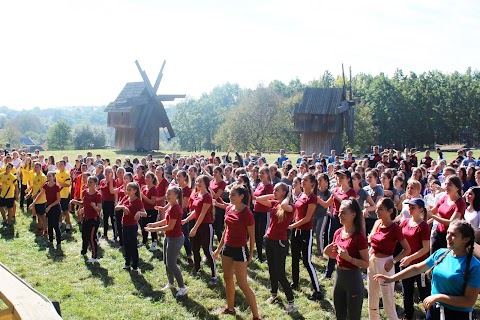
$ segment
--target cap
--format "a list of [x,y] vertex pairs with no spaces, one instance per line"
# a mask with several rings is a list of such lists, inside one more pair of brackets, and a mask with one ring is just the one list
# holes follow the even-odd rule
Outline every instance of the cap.
[[337,175],[343,175],[347,177],[349,179],[351,179],[351,172],[349,170],[345,169],[340,169],[342,170],[338,170],[334,173]]
[[410,204],[418,206],[422,208],[425,208],[425,203],[423,199],[419,198],[413,198],[406,202],[406,204]]

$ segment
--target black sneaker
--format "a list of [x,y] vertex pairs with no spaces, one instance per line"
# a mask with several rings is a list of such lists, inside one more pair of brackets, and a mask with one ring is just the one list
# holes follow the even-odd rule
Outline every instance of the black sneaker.
[[323,299],[323,296],[320,291],[319,293],[318,291],[316,292],[314,292],[310,297],[309,295],[308,300],[315,301],[319,301]]
[[299,286],[298,283],[296,283],[292,282],[290,285],[290,287],[294,290],[299,290]]
[[129,271],[131,270],[131,267],[127,265],[126,265],[121,269]]

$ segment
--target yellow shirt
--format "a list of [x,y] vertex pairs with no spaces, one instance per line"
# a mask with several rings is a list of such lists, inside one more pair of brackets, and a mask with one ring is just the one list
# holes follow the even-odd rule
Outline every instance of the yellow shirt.
[[[17,171],[15,167],[12,167],[12,169],[10,171],[12,174],[16,176]],[[6,170],[6,165],[5,165],[0,169],[0,173],[4,173]]]
[[14,198],[15,196],[15,188],[17,181],[17,179],[15,175],[11,173],[7,174],[5,172],[1,174],[0,175],[0,182],[2,186],[1,192],[0,193],[0,197],[5,199]]
[[70,173],[65,170],[65,171],[62,172],[58,171],[56,173],[56,180],[58,184],[63,183],[68,184],[68,186],[66,187],[60,187],[60,197],[63,198],[68,198],[70,194],[70,190],[71,180]]
[[[43,172],[40,172],[40,174],[34,173],[32,185],[32,194],[33,198],[35,198],[37,194],[41,191],[44,184],[46,183],[47,179]],[[37,200],[36,204],[41,204],[46,203],[46,197],[45,193]]]
[[27,183],[32,183],[33,176],[34,172],[31,168],[29,171],[26,167],[21,167],[19,171],[20,171],[21,175],[21,181],[22,185],[27,185]]

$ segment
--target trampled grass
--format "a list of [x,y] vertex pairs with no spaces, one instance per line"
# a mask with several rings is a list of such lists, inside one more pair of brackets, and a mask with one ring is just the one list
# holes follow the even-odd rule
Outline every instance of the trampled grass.
[[[140,248],[140,275],[121,270],[124,263],[122,253],[111,243],[104,240],[100,241],[100,263],[92,265],[86,262],[87,259],[80,255],[81,243],[81,234],[76,227],[72,233],[63,233],[62,250],[49,249],[47,240],[32,233],[35,227],[29,214],[18,209],[15,228],[0,231],[0,260],[39,291],[54,301],[60,302],[63,319],[249,319],[252,314],[239,288],[236,295],[237,316],[219,316],[218,312],[226,304],[221,270],[219,273],[220,283],[214,287],[208,287],[209,267],[203,264],[204,276],[197,278],[190,275],[192,268],[186,262],[183,248],[180,260],[182,271],[190,291],[187,297],[175,299],[175,291],[161,291],[167,280],[161,250],[151,253],[144,247]],[[266,319],[335,319],[332,297],[333,281],[322,282],[325,299],[319,303],[309,301],[307,297],[311,292],[308,274],[301,265],[301,291],[295,292],[295,297],[299,312],[291,316],[286,314],[281,304],[268,305],[265,301],[270,295],[267,263],[261,264],[254,262],[249,267],[250,284],[256,295],[261,315]],[[314,255],[313,262],[319,277],[323,274],[326,263]],[[396,291],[396,301],[400,316],[402,302],[401,293]],[[365,298],[362,318],[368,318],[367,309],[367,301]],[[423,315],[421,306],[417,306],[417,319]],[[290,272],[290,257],[287,261],[287,272]],[[286,305],[285,298],[280,288],[280,295]],[[219,271],[222,263],[217,261]]]

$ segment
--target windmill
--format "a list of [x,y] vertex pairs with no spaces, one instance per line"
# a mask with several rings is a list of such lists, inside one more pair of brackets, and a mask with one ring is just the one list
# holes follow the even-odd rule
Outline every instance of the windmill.
[[166,129],[167,139],[173,138],[175,135],[162,102],[167,101],[173,101],[179,98],[185,98],[185,94],[176,94],[156,95],[161,82],[166,61],[164,60],[160,71],[153,86],[152,85],[146,73],[141,67],[138,61],[134,61],[144,82],[130,82],[126,84],[116,99],[106,107],[105,112],[108,112],[107,126],[115,128],[115,147],[118,149],[135,151],[158,150],[159,146],[159,128]]

